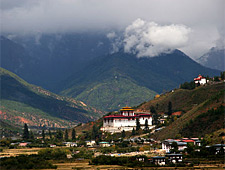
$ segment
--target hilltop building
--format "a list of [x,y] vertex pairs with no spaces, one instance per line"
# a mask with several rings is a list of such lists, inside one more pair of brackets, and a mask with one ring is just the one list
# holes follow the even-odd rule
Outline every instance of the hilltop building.
[[200,75],[196,78],[194,78],[195,84],[196,84],[200,83],[198,84],[203,85],[207,83],[209,81],[207,79],[199,74]]
[[136,112],[130,107],[124,107],[120,110],[119,114],[111,115],[103,117],[103,126],[100,130],[112,133],[116,133],[124,131],[132,131],[134,127],[135,130],[136,128],[136,119],[139,119],[140,124],[142,129],[144,129],[146,120],[148,121],[148,123],[149,129],[153,128],[152,123],[152,114],[144,112]]

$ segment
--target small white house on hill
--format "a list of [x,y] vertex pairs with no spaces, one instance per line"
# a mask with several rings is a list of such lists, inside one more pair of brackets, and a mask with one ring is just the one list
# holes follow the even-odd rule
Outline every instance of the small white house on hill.
[[196,84],[200,83],[198,84],[203,85],[207,83],[209,81],[207,79],[199,74],[200,75],[196,78],[194,78],[195,84]]

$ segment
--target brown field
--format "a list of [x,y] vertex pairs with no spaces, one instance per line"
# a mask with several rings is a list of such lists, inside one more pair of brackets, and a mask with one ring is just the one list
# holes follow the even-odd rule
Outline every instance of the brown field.
[[40,149],[44,149],[42,148],[25,148],[23,149],[3,149],[3,152],[0,152],[0,157],[8,157],[21,155],[25,155],[38,154],[38,152]]

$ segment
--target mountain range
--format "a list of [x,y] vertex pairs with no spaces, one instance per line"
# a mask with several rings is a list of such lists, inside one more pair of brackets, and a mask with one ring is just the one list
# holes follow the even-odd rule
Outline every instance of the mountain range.
[[220,48],[216,47],[211,48],[207,53],[206,53],[199,58],[197,59],[197,63],[198,62],[203,65],[210,68],[219,70],[224,71],[225,71],[225,49]]
[[145,57],[137,58],[135,54],[124,53],[122,49],[119,52],[111,54],[110,49],[111,45],[109,40],[104,34],[98,33],[87,33],[72,34],[53,34],[30,36],[7,36],[8,38],[1,36],[2,52],[1,50],[2,67],[15,73],[30,83],[37,85],[64,96],[72,97],[100,110],[107,111],[111,111],[126,105],[137,105],[143,102],[151,99],[158,93],[168,91],[179,86],[183,82],[192,80],[199,74],[212,76],[219,75],[219,71],[204,67],[194,61],[189,57],[179,50],[175,50],[169,54],[161,54],[155,57]]
[[70,77],[59,87],[64,87],[60,94],[67,96],[73,97],[99,109],[110,111],[117,109],[125,105],[137,105],[145,101],[152,99],[157,93],[161,93],[172,89],[179,86],[183,82],[192,80],[199,74],[207,75],[211,76],[218,75],[219,71],[204,67],[194,61],[182,52],[178,50],[176,50],[169,54],[161,54],[160,56],[149,58],[150,57],[137,58],[135,55],[122,52],[122,51],[93,59],[83,70]]
[[38,86],[32,85],[28,83],[13,73],[6,70],[0,67],[1,85],[1,105],[0,107],[1,125],[7,124],[16,127],[20,127],[24,125],[24,123],[28,123],[30,126],[43,127],[62,128],[71,127],[78,123],[88,122],[97,118],[105,113],[99,111],[94,108],[88,106],[84,103],[71,98],[60,96],[42,88]]

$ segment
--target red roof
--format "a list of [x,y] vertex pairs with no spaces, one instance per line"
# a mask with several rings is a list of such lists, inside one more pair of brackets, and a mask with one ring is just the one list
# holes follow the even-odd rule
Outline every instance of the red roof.
[[144,117],[147,116],[151,116],[151,114],[140,114],[136,116]]
[[195,81],[202,80],[200,79],[204,79],[206,78],[200,75],[196,78],[194,78]]
[[193,142],[194,143],[196,141],[192,140],[181,140],[184,142]]
[[103,117],[106,118],[136,118],[136,116],[131,116],[117,115],[110,115],[108,116]]
[[152,115],[150,114],[138,114],[140,115],[131,116],[117,115],[112,115],[106,116],[103,118],[130,118],[143,117],[149,117]]
[[172,113],[172,115],[180,116],[182,112],[183,111],[179,111]]

